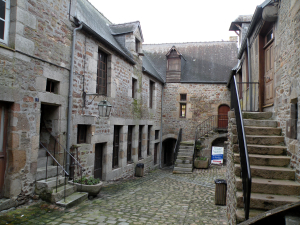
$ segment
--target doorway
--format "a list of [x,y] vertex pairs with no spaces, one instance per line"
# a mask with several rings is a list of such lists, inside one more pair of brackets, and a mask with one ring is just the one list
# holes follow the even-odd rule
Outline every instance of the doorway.
[[0,103],[0,198],[2,198],[4,193],[3,194],[5,172],[6,166],[6,149],[7,131],[8,111],[8,107],[5,103],[1,102]]
[[103,152],[105,144],[106,143],[97,143],[95,146],[95,155],[94,172],[94,178],[100,178],[98,179],[102,180],[103,162]]
[[162,144],[163,146],[163,160],[164,166],[172,166],[174,157],[174,150],[176,142],[176,139],[172,138],[167,138],[169,139],[164,140]]
[[218,112],[218,129],[227,129],[228,125],[228,112],[230,111],[230,107],[227,105],[221,105],[220,107],[219,105]]

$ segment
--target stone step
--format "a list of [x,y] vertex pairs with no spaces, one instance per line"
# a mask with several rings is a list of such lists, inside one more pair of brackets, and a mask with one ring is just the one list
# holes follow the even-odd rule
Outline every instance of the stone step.
[[243,118],[246,119],[263,120],[267,120],[272,119],[273,113],[271,112],[242,112]]
[[183,152],[179,152],[177,156],[178,157],[193,157],[193,153]]
[[179,164],[175,163],[175,167],[188,168],[192,168],[193,167],[192,163],[188,164]]
[[[271,155],[286,155],[287,153],[287,147],[285,146],[277,146],[279,145],[273,146],[257,145],[253,145],[247,144],[248,153],[251,154]],[[239,151],[238,144],[234,144],[233,149],[234,153],[239,153]]]
[[[281,156],[265,155],[249,154],[249,158],[250,164],[251,165],[270,166],[283,167],[289,166],[290,162],[290,157],[288,156]],[[236,164],[240,164],[240,155],[238,154],[234,154],[234,161]]]
[[[261,120],[247,119],[243,119],[244,124],[244,128],[246,126],[263,127],[277,127],[277,121],[271,120]],[[236,124],[236,121],[234,117],[232,120],[231,118],[232,123],[235,124]]]
[[[300,183],[294,181],[286,180],[262,179],[264,178],[252,178],[252,182],[251,191],[253,193],[258,193],[284,195],[300,195]],[[236,180],[236,189],[242,191],[242,179],[237,177]]]
[[178,167],[174,167],[173,171],[189,172],[192,172],[193,168],[188,168]]
[[[244,208],[237,208],[236,212],[236,216],[237,224],[242,223],[244,220],[245,222],[245,217]],[[249,218],[255,217],[256,216],[262,213],[266,212],[266,210],[260,210],[250,209],[249,212]]]
[[193,161],[193,156],[179,156],[178,154],[177,159],[185,161]]
[[173,170],[173,174],[192,174],[193,173],[191,170],[191,172],[177,171]]
[[[279,167],[263,166],[250,166],[251,174],[251,175],[254,179],[254,177],[269,179],[288,180],[295,180],[295,170],[288,168]],[[239,164],[235,164],[235,175],[239,177],[240,177],[240,170],[241,172],[240,166]]]
[[67,197],[66,198],[65,200],[63,199],[57,202],[56,203],[56,204],[64,207],[69,208],[75,205],[79,204],[84,201],[87,200],[88,196],[88,193],[84,192],[76,192]]
[[38,152],[38,158],[42,157],[46,157],[46,152],[47,152],[44,148],[40,148]]
[[182,160],[177,158],[175,163],[178,164],[192,164],[193,163],[192,160]]
[[179,151],[180,152],[194,152],[194,149],[193,148],[189,149],[184,149],[180,148]]
[[[244,128],[246,136],[247,135],[273,135],[280,136],[281,134],[282,129],[281,128],[269,127],[257,127],[245,126]],[[232,132],[233,132],[236,136],[237,132],[236,126],[233,126]]]
[[47,161],[47,157],[42,157],[38,158],[37,164],[37,168],[45,167],[46,164],[49,166],[53,165],[53,160],[49,155],[48,159]]
[[66,184],[68,185],[64,185],[57,188],[57,192],[56,193],[56,188],[54,188],[52,193],[50,201],[51,203],[55,203],[59,201],[64,198],[64,195],[69,196],[73,194],[73,193],[77,191],[77,189],[76,185]]
[[[247,134],[246,139],[247,144],[264,145],[279,145],[283,146],[284,144],[284,137],[282,136],[272,136],[254,135],[248,135]],[[237,135],[233,135],[233,143],[236,144],[238,143],[238,139]]]
[[181,150],[189,150],[193,151],[194,150],[194,146],[180,146],[179,148],[179,152]]
[[180,146],[193,146],[194,145],[194,141],[182,141],[181,143],[180,141]]
[[[46,179],[46,167],[40,167],[42,168],[37,168],[36,179],[37,181],[41,180]],[[55,166],[48,166],[47,169],[47,178],[55,177],[57,174],[57,167]],[[61,175],[62,174],[62,170],[59,166],[58,168],[58,175]]]
[[[46,179],[48,180],[43,179],[36,182],[36,190],[35,190],[38,195],[40,192],[40,190],[44,189],[53,190],[51,189],[57,186],[55,185],[59,186],[63,185],[65,182],[65,177],[61,176],[55,177],[57,176]],[[66,177],[66,184],[68,181],[68,177]]]
[[[284,205],[297,202],[300,201],[300,197],[299,196],[295,196],[277,195],[267,194],[251,193],[250,206],[251,209],[268,210],[270,210],[278,207]],[[236,193],[237,199],[237,207],[241,208],[244,206],[243,199],[243,194],[242,192],[238,192]]]

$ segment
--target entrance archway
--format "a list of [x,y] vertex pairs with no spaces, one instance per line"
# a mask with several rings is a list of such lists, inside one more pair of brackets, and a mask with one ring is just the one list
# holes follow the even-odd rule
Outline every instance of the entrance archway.
[[163,166],[172,166],[172,164],[174,157],[174,150],[176,142],[176,139],[172,138],[167,138],[169,139],[164,140],[162,144],[162,157],[161,161]]

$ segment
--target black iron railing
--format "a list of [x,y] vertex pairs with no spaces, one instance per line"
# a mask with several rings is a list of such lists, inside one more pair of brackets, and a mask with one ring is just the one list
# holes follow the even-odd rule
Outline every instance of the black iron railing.
[[182,128],[180,128],[178,135],[178,137],[175,145],[174,152],[173,165],[175,165],[175,161],[176,161],[180,145],[180,143],[182,139]]
[[228,125],[228,115],[215,115],[210,117],[201,123],[196,127],[195,136],[195,141],[199,140],[200,138],[205,136],[209,134],[210,132],[219,131],[227,131]]
[[242,111],[258,111],[258,105],[259,87],[259,83],[257,82],[237,82],[238,94],[239,94],[240,106]]
[[246,141],[243,121],[242,112],[240,104],[240,99],[238,91],[238,88],[235,76],[233,76],[230,82],[231,98],[231,109],[234,109],[236,120],[237,131],[238,137],[238,142],[240,154],[241,174],[242,181],[243,187],[243,199],[244,203],[245,219],[247,220],[249,217],[250,202],[251,188],[251,174],[249,161]]

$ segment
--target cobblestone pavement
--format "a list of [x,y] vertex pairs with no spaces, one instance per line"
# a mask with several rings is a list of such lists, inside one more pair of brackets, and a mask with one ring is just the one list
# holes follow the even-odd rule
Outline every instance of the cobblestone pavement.
[[73,208],[64,210],[56,206],[43,202],[39,202],[10,211],[0,217],[0,224],[58,224],[62,225],[73,224],[116,224],[120,225],[135,224],[209,224],[213,225],[220,224],[226,224],[226,206],[216,206],[214,203],[215,188],[214,179],[221,178],[225,178],[226,167],[214,167],[207,170],[194,170],[193,174],[172,174],[172,170],[156,170],[147,174],[142,178],[134,178],[116,182],[107,183],[101,191],[100,195],[92,200],[88,200]]

